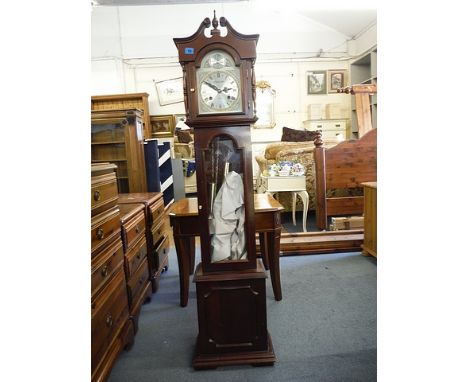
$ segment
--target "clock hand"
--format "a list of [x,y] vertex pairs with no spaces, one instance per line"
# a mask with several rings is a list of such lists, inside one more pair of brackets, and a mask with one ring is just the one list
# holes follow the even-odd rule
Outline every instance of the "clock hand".
[[219,88],[212,84],[206,81],[202,81],[211,88],[219,93],[223,92],[222,91],[222,90],[219,89]]
[[225,87],[221,90],[224,92],[226,92],[233,89],[234,88],[229,88]]

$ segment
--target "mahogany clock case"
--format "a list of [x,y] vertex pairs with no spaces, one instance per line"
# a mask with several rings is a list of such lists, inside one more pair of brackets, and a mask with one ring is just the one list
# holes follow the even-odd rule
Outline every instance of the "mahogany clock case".
[[[173,38],[179,53],[179,60],[183,68],[184,98],[187,116],[186,124],[192,127],[226,126],[236,124],[250,124],[256,121],[254,100],[255,94],[255,78],[253,66],[256,58],[256,44],[260,35],[245,35],[235,31],[224,17],[220,17],[220,25],[227,28],[227,36],[221,36],[216,16],[213,20],[213,28],[211,32],[211,37],[207,38],[203,32],[211,25],[210,18],[205,18],[196,32],[191,36],[183,38]],[[199,98],[199,86],[197,82],[197,73],[205,56],[213,51],[222,51],[227,53],[233,60],[240,73],[239,79],[241,103],[241,111],[203,115],[198,104]]]
[[[187,117],[186,124],[194,129],[194,136],[202,260],[195,273],[199,333],[192,364],[195,369],[241,364],[272,365],[276,360],[267,326],[265,283],[266,274],[261,262],[257,262],[255,250],[255,234],[250,127],[257,119],[255,112],[255,83],[254,64],[256,57],[256,46],[259,35],[243,35],[235,30],[223,16],[219,24],[228,31],[222,36],[215,13],[212,21],[206,17],[193,35],[185,38],[174,38],[183,72],[184,98]],[[219,53],[230,64],[205,70],[207,60]],[[225,97],[225,104],[219,104],[202,98],[211,95],[214,101],[218,95]],[[210,37],[205,36],[205,30],[211,26]],[[226,76],[217,81],[217,72]],[[210,74],[214,76],[206,81]]]

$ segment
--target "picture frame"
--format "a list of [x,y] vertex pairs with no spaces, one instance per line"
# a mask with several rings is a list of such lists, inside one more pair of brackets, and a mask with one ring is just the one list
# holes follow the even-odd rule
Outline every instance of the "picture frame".
[[337,93],[339,89],[347,86],[347,70],[329,70],[328,73],[328,93]]
[[175,120],[174,115],[159,115],[157,116],[150,116],[150,125],[151,137],[156,138],[174,137],[175,125]]
[[317,70],[315,71],[307,71],[307,95],[314,95],[327,94],[327,70]]
[[182,102],[184,101],[182,77],[175,78],[161,81],[154,81],[159,102],[161,106]]
[[276,95],[276,92],[267,81],[260,81],[256,83],[256,116],[259,118],[253,126],[253,128],[257,129],[268,128],[273,128],[276,126],[274,108],[274,99]]

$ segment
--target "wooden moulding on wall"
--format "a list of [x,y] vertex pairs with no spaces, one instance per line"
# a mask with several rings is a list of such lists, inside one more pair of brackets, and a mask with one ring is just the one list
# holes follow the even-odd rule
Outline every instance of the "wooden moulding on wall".
[[127,94],[99,95],[91,96],[91,110],[104,110],[127,109],[137,108],[143,110],[144,136],[146,139],[151,138],[149,107],[148,99],[149,95],[148,93],[129,93]]

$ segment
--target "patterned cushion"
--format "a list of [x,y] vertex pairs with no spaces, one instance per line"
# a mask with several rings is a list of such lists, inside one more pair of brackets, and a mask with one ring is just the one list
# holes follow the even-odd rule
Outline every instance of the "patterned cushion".
[[318,131],[314,131],[300,130],[292,129],[287,127],[283,127],[283,131],[281,141],[284,142],[295,142],[314,141],[317,137],[319,133]]
[[176,132],[176,134],[178,138],[179,143],[190,143],[193,139],[191,135],[188,131],[184,131],[180,130]]

